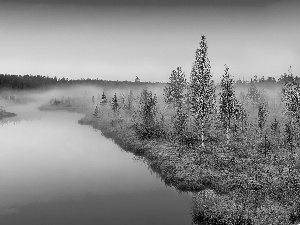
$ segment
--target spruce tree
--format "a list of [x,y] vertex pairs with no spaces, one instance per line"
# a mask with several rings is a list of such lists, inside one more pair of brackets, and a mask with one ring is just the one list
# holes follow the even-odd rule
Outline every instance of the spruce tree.
[[140,98],[139,99],[139,107],[137,111],[135,112],[134,116],[136,132],[139,137],[143,139],[148,139],[160,136],[160,132],[156,117],[158,111],[157,108],[157,99],[156,95],[153,95],[151,91],[146,91],[148,90],[144,89],[141,94]]
[[211,114],[212,114],[215,106],[215,88],[214,83],[212,79],[212,76],[210,62],[208,58],[207,48],[207,42],[205,36],[202,36],[200,46],[196,51],[195,61],[192,68],[190,79],[190,88],[191,94],[190,98],[191,109],[191,113],[194,119],[194,123],[196,130],[200,130],[201,136],[202,147],[204,147],[204,140],[205,126],[207,123]]
[[97,105],[96,105],[93,115],[95,118],[99,118],[99,109]]
[[111,101],[113,112],[115,112],[116,113],[119,109],[119,105],[118,100],[115,92],[113,99],[112,97],[112,103]]
[[126,107],[129,112],[131,112],[133,109],[133,103],[134,99],[133,92],[134,91],[130,90],[129,94],[128,94]]
[[105,93],[103,92],[101,99],[101,103],[107,103],[107,99]]
[[185,74],[182,72],[181,67],[177,67],[177,70],[173,70],[170,77],[166,87],[164,88],[165,102],[168,103],[173,103],[174,108],[175,107],[179,105],[177,104],[181,104],[182,99],[184,96],[184,91],[186,88],[186,81]]
[[261,139],[262,137],[263,139],[263,144],[265,157],[267,155],[267,151],[270,147],[270,143],[269,141],[266,133],[264,133],[265,129],[265,126],[268,114],[269,114],[266,103],[260,103],[258,107],[258,126],[260,130]]

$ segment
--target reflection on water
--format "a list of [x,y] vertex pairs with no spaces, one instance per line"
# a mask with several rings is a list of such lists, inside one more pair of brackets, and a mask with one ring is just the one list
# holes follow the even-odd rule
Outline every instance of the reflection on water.
[[164,185],[155,175],[150,173],[145,163],[135,159],[133,155],[122,150],[111,141],[104,138],[100,132],[95,132],[90,126],[81,126],[77,122],[83,115],[65,112],[42,112],[29,105],[6,107],[7,111],[18,113],[17,117],[4,119],[0,128],[0,213],[5,215],[0,217],[0,224],[151,224],[191,224],[190,207],[191,201],[189,196],[185,194],[179,194],[171,188]]

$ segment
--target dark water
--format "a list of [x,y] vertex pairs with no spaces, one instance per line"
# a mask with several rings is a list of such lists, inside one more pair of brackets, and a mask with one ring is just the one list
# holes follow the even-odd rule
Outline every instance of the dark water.
[[101,136],[101,132],[97,132],[88,126],[81,126],[76,122],[83,116],[79,114],[55,111],[51,112],[41,112],[36,109],[36,104],[5,107],[5,110],[17,113],[17,117],[4,119],[0,124],[0,224],[27,224],[31,225],[38,224],[51,224],[55,225],[64,224],[139,224],[191,224],[191,197],[186,194],[180,194],[172,188],[166,186],[155,174],[151,174],[146,164],[136,158],[130,153],[123,151],[111,141]]

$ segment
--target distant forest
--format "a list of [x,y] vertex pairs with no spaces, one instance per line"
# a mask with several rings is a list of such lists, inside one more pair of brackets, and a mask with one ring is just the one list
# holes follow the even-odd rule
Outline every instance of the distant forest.
[[56,77],[52,78],[48,76],[36,75],[20,75],[0,74],[0,88],[6,88],[24,90],[39,88],[47,88],[56,86],[81,85],[83,84],[88,85],[95,85],[111,87],[122,87],[131,86],[135,85],[140,86],[151,84],[166,84],[157,82],[156,83],[146,82],[142,82],[120,81],[116,81],[97,79],[84,78],[73,80],[75,79],[62,78],[60,79]]
[[[84,78],[78,79],[58,78],[56,77],[52,78],[48,76],[36,75],[20,75],[0,74],[0,88],[6,88],[23,90],[39,88],[49,88],[54,86],[77,85],[85,84],[86,85],[95,85],[111,87],[123,87],[135,85],[139,86],[155,84],[161,84],[165,85],[165,83],[155,82],[157,83],[145,82],[117,81],[112,81],[108,80]],[[280,85],[290,82],[300,83],[300,77],[295,76],[295,78],[289,70],[289,73],[285,73],[277,80],[273,77],[269,77],[265,78],[263,75],[260,79],[255,74],[254,78],[249,81],[240,79],[236,80],[235,85],[237,87],[242,87],[247,85],[253,82],[259,87],[270,88],[277,84]]]

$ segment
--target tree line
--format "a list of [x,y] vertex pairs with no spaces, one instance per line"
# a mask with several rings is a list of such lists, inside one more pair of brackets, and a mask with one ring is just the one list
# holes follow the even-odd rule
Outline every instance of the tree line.
[[108,87],[113,88],[117,88],[121,87],[127,88],[130,86],[136,87],[148,85],[163,85],[163,83],[158,82],[154,83],[148,82],[142,82],[120,81],[116,81],[97,79],[83,78],[79,79],[57,78],[56,76],[53,78],[48,76],[36,75],[20,75],[0,74],[0,88],[7,88],[25,90],[39,88],[47,88],[57,86],[62,86],[82,85],[80,84],[87,85],[95,85]]
[[[60,78],[40,75],[18,75],[4,74],[0,74],[0,88],[7,88],[24,90],[38,88],[46,88],[54,86],[65,85],[74,85],[87,84],[103,86],[112,87],[125,87],[132,86],[155,85],[166,85],[162,82],[154,82],[156,83],[148,82],[142,82],[120,81],[116,81],[97,79],[84,78],[78,79],[69,79],[64,77]],[[257,87],[263,87],[267,88],[270,87],[274,87],[274,85],[280,85],[284,84],[288,82],[300,83],[300,77],[292,76],[292,69],[290,66],[288,73],[283,73],[277,81],[274,77],[270,76],[266,78],[263,76],[259,78],[256,74],[251,80],[239,79],[235,82],[236,87],[245,87],[251,85],[251,83],[255,83]]]

